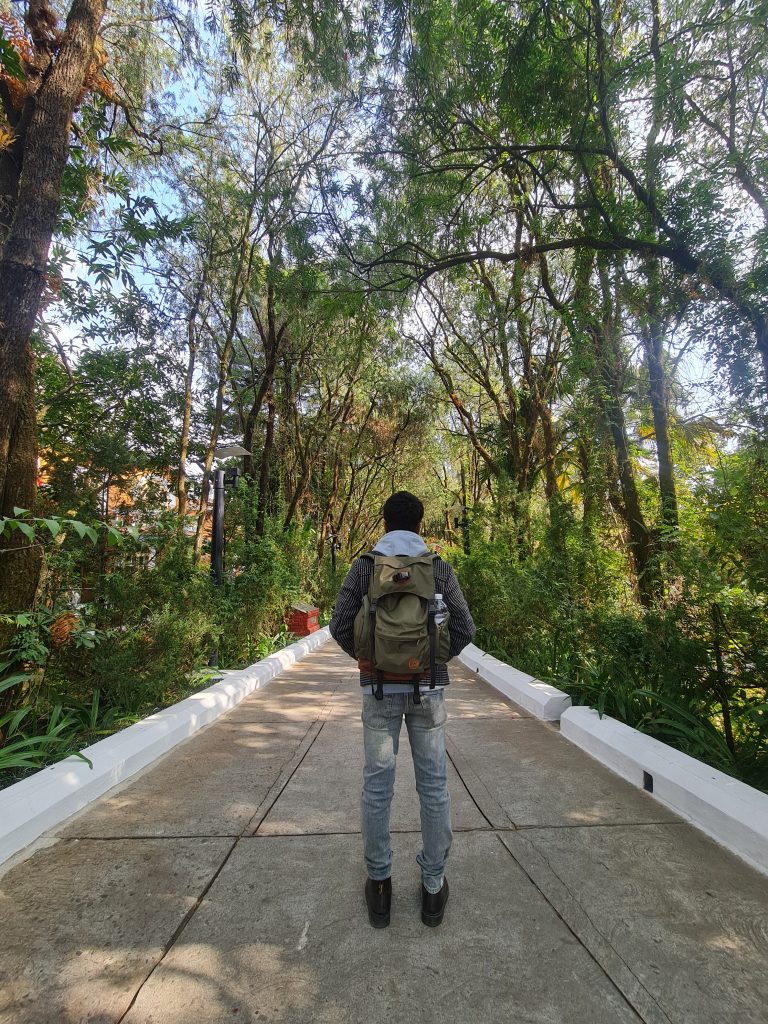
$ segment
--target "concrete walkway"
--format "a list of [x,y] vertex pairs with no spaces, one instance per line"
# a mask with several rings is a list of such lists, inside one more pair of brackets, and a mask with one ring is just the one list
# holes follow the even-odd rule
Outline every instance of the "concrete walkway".
[[392,926],[377,932],[366,923],[358,816],[362,740],[355,666],[330,643],[136,778],[66,824],[51,844],[8,871],[0,881],[0,1021],[4,1024],[216,1024],[236,1022],[529,1024],[766,1024],[768,1012],[768,881],[539,723],[456,666],[448,693],[450,777],[456,835],[448,870],[452,893],[443,925],[432,931],[419,922],[418,807],[404,728],[393,814],[395,862]]

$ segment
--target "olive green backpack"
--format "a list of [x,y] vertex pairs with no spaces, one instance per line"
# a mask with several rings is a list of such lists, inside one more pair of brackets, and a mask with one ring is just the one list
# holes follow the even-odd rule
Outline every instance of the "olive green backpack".
[[[378,680],[375,697],[382,700],[384,676],[412,681],[414,703],[420,703],[419,689],[423,673],[430,671],[430,689],[436,686],[435,665],[448,661],[450,642],[448,626],[449,614],[444,606],[438,607],[435,598],[434,563],[438,556],[432,553],[416,556],[388,556],[372,553],[361,556],[373,562],[369,588],[354,622],[355,657],[369,663]],[[435,622],[436,613],[441,621]]]

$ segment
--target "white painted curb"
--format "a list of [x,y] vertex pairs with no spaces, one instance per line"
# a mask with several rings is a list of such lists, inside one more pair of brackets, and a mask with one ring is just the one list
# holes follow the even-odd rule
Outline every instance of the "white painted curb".
[[581,706],[568,709],[561,718],[561,734],[618,774],[643,789],[652,784],[652,796],[761,872],[768,874],[768,795],[608,716],[600,718],[596,710]]
[[331,639],[326,626],[243,670],[227,672],[224,679],[180,702],[86,748],[82,752],[93,763],[93,768],[73,756],[38,772],[0,792],[0,863],[111,789],[238,704],[253,691],[263,688],[272,678]]
[[549,684],[540,681],[512,667],[500,660],[486,653],[473,644],[469,644],[458,656],[459,661],[499,691],[538,718],[547,721],[558,721],[565,710],[571,706],[571,699],[569,695]]

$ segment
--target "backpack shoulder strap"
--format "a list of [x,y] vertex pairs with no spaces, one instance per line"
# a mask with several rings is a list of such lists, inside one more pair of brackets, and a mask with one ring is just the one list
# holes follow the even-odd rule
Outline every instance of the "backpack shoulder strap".
[[[369,595],[368,617],[369,623],[370,645],[370,654],[372,669],[375,662],[375,641],[376,621],[377,603],[370,596],[374,579],[374,574],[373,570],[375,565],[376,557],[375,553],[372,551],[361,554],[359,558],[370,563],[370,574],[368,591]],[[384,676],[381,671],[376,671],[377,683],[374,694],[377,701],[383,700],[383,686]]]

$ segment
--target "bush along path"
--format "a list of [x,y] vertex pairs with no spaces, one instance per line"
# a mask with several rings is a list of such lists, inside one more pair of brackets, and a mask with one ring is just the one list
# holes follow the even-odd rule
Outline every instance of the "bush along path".
[[[213,586],[207,566],[195,564],[189,540],[179,536],[173,523],[161,523],[149,530],[122,529],[55,516],[43,519],[20,511],[19,517],[0,521],[0,543],[10,544],[17,533],[40,545],[44,552],[45,572],[35,608],[3,617],[14,638],[0,660],[0,787],[7,785],[209,685],[217,670],[208,666],[212,650],[217,648],[220,668],[242,667],[280,649],[293,640],[283,621],[284,607],[293,599],[308,596],[296,557],[304,538],[289,538],[283,556],[272,561],[271,575],[229,577],[219,589]],[[280,551],[268,538],[263,544],[273,554]]]

